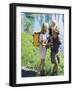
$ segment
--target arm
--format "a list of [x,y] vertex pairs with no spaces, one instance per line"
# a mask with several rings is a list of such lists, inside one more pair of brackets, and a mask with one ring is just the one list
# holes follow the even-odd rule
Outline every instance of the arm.
[[53,40],[51,35],[48,40],[48,42],[46,46],[48,48],[53,47]]

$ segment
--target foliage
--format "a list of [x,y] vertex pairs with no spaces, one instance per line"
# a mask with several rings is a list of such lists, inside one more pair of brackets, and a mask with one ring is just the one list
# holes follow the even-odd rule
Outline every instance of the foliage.
[[25,32],[32,33],[33,23],[33,18],[25,18],[23,25],[24,29]]
[[[21,60],[22,66],[25,66],[31,69],[36,70],[37,70],[38,65],[40,64],[40,60],[39,47],[35,47],[33,43],[33,36],[30,34],[23,32],[21,34]],[[50,75],[52,70],[51,66],[52,67],[50,56],[50,49],[47,49],[47,53],[45,63],[45,69],[44,67],[46,75]],[[60,52],[59,54],[60,58],[60,62],[61,60],[59,67],[59,71],[60,75],[63,75],[64,73],[64,57],[63,53]]]

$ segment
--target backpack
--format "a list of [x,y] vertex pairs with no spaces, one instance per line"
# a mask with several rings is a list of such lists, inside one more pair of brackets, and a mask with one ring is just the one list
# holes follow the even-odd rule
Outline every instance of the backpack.
[[34,32],[33,37],[33,41],[34,45],[38,47],[40,44],[39,40],[40,36],[40,32]]

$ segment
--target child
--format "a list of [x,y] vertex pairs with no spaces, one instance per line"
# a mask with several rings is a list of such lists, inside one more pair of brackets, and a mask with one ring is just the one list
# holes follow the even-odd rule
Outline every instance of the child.
[[58,57],[59,48],[61,43],[59,37],[59,31],[57,29],[52,32],[52,37],[51,37],[53,45],[52,44],[51,51],[51,61],[53,65],[54,63],[53,70],[53,75],[57,75],[58,73],[58,65],[60,62],[59,55]]
[[40,75],[44,75],[44,67],[46,55],[46,48],[47,40],[46,33],[48,30],[48,23],[44,23],[42,27],[42,29],[40,35],[40,41],[39,39],[40,43],[40,52],[41,62],[39,66],[39,71],[38,71]]
[[[51,74],[55,75],[56,74],[57,76],[58,72],[58,66],[60,62],[60,59],[58,55],[59,48],[61,43],[59,37],[59,31],[56,23],[54,22],[52,22],[52,25],[50,29],[50,34],[49,32],[50,36],[48,42],[48,46],[52,47],[51,48],[51,61],[53,65],[54,63],[53,69],[53,73]],[[50,46],[49,44],[50,42]]]

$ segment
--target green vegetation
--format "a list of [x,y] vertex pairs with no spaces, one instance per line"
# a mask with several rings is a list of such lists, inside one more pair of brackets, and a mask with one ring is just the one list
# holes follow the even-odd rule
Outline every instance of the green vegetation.
[[[33,36],[30,34],[23,32],[21,34],[21,60],[22,66],[27,66],[25,67],[29,68],[33,70],[37,70],[37,68],[40,63],[40,58],[39,51],[39,47],[35,47],[33,43]],[[52,67],[50,56],[50,49],[47,49],[47,53],[45,63],[45,69],[44,67],[46,75],[50,75],[52,70],[51,66]],[[60,58],[59,72],[60,75],[63,75],[64,73],[64,57],[63,53],[60,52],[59,54]]]

